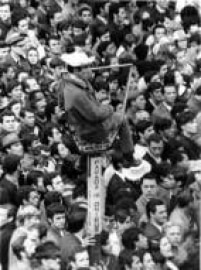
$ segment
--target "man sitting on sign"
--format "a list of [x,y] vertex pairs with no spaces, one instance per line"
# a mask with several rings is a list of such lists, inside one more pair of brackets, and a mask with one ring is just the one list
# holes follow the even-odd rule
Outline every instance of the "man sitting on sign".
[[106,142],[110,136],[119,130],[120,144],[125,160],[129,167],[137,163],[133,160],[133,150],[134,148],[128,125],[125,119],[123,119],[122,115],[113,111],[113,107],[110,105],[105,105],[100,103],[95,99],[94,90],[90,82],[92,78],[92,71],[89,66],[94,62],[95,58],[93,57],[89,57],[83,52],[74,51],[71,53],[66,53],[61,56],[62,60],[67,64],[68,72],[62,80],[59,87],[59,94],[61,103],[68,114],[68,122],[73,128],[79,136],[80,139],[88,144],[100,144]]

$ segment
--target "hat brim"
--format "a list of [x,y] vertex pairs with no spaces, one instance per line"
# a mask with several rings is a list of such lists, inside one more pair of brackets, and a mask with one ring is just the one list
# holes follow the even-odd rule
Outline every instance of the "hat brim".
[[129,169],[125,168],[123,170],[123,175],[128,179],[131,181],[137,181],[143,177],[143,176],[151,171],[151,166],[147,161],[143,160],[142,161],[139,165],[140,166],[133,167],[127,168]]

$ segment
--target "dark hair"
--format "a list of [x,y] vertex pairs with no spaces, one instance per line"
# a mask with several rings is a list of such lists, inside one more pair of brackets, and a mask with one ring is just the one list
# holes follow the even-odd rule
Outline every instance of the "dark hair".
[[152,144],[150,143],[152,142],[159,143],[164,140],[162,138],[159,134],[155,133],[152,133],[154,134],[151,134],[147,140],[148,145]]
[[160,89],[162,89],[162,84],[159,82],[151,82],[147,90],[149,94],[152,94],[155,90]]
[[28,185],[32,186],[31,185],[37,186],[38,184],[38,178],[42,178],[40,177],[44,178],[44,173],[42,171],[36,170],[30,170],[32,171],[28,172],[26,179],[27,186]]
[[171,128],[172,125],[172,123],[173,125],[172,120],[165,118],[159,118],[154,124],[154,129],[155,129],[157,133],[159,133],[168,129]]
[[119,255],[119,262],[120,270],[126,270],[126,265],[130,267],[131,267],[131,266],[133,262],[133,256],[135,256],[139,257],[138,253],[132,250],[125,249],[121,251]]
[[119,170],[120,166],[120,164],[123,164],[124,160],[122,152],[118,151],[114,151],[112,154],[112,157],[111,155],[112,160],[111,160],[113,167],[114,165],[115,170]]
[[157,175],[154,173],[151,172],[146,174],[141,178],[140,184],[142,185],[145,179],[146,180],[155,180],[157,183]]
[[72,233],[76,233],[83,229],[84,225],[86,221],[87,211],[85,208],[82,208],[78,206],[79,207],[75,207],[72,212],[69,213],[68,218],[68,231]]
[[153,126],[153,123],[151,121],[145,120],[140,120],[136,125],[136,132],[137,134],[142,133],[144,133],[146,130],[147,129],[152,126]]
[[181,112],[178,116],[176,120],[177,122],[178,127],[181,129],[183,125],[184,125],[190,122],[195,119],[196,115],[194,112],[190,111],[183,111],[185,112]]
[[14,113],[9,110],[6,110],[1,114],[0,118],[0,122],[3,123],[3,118],[8,116],[12,116],[15,117]]
[[139,235],[143,233],[142,232],[139,228],[132,227],[124,231],[124,233],[122,235],[122,243],[124,247],[124,248],[132,250],[135,250],[136,248],[136,243],[139,239]]
[[7,155],[6,155],[3,161],[3,168],[4,172],[8,174],[12,174],[18,170],[18,166],[20,165],[20,160],[19,156],[13,154],[9,154]]
[[25,19],[28,18],[28,13],[25,9],[19,8],[18,9],[14,9],[14,13],[13,11],[11,18],[12,24],[14,27],[18,27],[18,25],[20,21]]
[[156,29],[161,28],[165,30],[166,33],[166,27],[162,24],[158,24],[154,26],[153,30],[153,34],[155,34],[156,30]]
[[47,218],[53,219],[54,215],[59,214],[64,214],[66,213],[65,208],[64,206],[59,203],[52,203],[52,204],[48,206],[46,210],[47,216]]
[[46,209],[49,205],[50,205],[54,203],[60,203],[60,205],[62,201],[62,197],[60,193],[56,191],[50,191],[46,193],[44,197],[44,205]]
[[36,191],[36,189],[30,186],[26,185],[25,185],[23,186],[22,186],[18,189],[17,194],[18,205],[22,205],[25,203],[23,202],[24,200],[28,201],[30,196],[30,193],[34,191]]
[[164,205],[164,202],[162,200],[153,198],[151,200],[150,198],[150,202],[149,200],[146,206],[146,213],[148,218],[150,219],[151,215],[152,212],[154,214],[156,212],[157,206]]
[[35,258],[39,261],[43,260],[41,259],[46,259],[60,257],[60,249],[54,242],[48,241],[44,243],[41,243],[36,249],[34,257]]

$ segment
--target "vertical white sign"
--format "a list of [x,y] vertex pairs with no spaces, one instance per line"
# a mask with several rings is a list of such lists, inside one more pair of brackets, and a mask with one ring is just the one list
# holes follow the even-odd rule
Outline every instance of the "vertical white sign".
[[102,159],[101,155],[96,157],[88,157],[88,180],[87,178],[88,184],[88,232],[90,235],[94,235],[99,234],[102,230],[103,208],[104,203],[103,202],[104,198],[103,193],[103,189],[102,168]]

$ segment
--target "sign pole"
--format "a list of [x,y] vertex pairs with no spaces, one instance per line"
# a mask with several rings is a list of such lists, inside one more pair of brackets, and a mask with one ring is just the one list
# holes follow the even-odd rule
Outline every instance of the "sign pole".
[[88,175],[87,179],[88,187],[88,220],[87,218],[88,224],[88,234],[95,237],[96,241],[96,245],[90,248],[90,256],[91,264],[99,264],[101,257],[100,234],[102,230],[102,225],[104,210],[104,193],[103,172],[102,174],[103,166],[103,156],[100,154],[96,154],[92,155],[88,154],[87,159],[87,165]]

